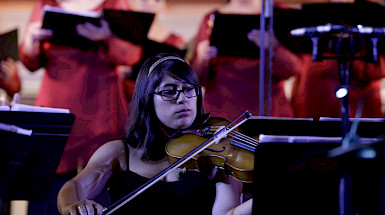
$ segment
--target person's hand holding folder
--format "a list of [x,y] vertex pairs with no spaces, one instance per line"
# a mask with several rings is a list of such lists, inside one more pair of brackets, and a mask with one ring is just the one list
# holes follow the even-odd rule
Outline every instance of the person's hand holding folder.
[[197,47],[197,57],[199,61],[208,63],[210,60],[218,56],[218,50],[216,46],[210,46],[210,41],[208,40],[204,40],[199,43]]
[[77,34],[86,38],[92,41],[102,41],[111,37],[113,35],[112,34],[111,30],[107,21],[103,20],[101,20],[101,26],[97,26],[92,24],[92,23],[87,22],[83,24],[79,24],[76,26],[76,30]]
[[[261,33],[259,29],[252,29],[247,35],[248,39],[253,42],[259,47],[261,47],[260,41]],[[269,42],[269,33],[267,32],[265,32],[265,36],[264,39],[265,43],[264,44],[264,48],[265,50],[268,49],[269,45],[268,40]],[[273,32],[273,39],[272,43],[273,47],[278,44],[278,41]]]
[[40,22],[34,22],[29,25],[26,32],[24,46],[25,53],[29,56],[32,56],[40,51],[40,46],[42,41],[52,38],[53,34],[52,30],[42,28],[42,23]]

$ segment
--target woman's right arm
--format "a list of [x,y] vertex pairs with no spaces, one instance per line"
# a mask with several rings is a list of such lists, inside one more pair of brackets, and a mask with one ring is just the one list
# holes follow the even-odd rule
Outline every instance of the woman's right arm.
[[65,183],[58,194],[57,205],[61,214],[65,215],[72,214],[70,215],[83,214],[102,214],[103,210],[103,206],[91,200],[100,195],[111,176],[115,165],[120,165],[120,169],[126,169],[125,162],[125,150],[122,141],[118,140],[106,143],[97,150],[90,159],[86,167],[76,177]]
[[42,7],[49,1],[38,0],[35,5],[30,18],[27,25],[26,31],[21,44],[19,48],[20,58],[21,62],[31,71],[35,71],[40,68],[44,66],[44,59],[42,51],[41,53],[42,47],[42,41],[51,37],[53,33],[49,30],[41,29],[42,17]]

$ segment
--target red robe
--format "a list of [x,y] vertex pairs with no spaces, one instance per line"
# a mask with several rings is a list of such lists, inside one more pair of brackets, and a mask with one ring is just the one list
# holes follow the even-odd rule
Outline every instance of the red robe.
[[[340,87],[339,72],[338,64],[336,59],[325,59],[320,62],[313,62],[311,54],[304,54],[304,66],[299,75],[297,80],[294,84],[292,102],[295,117],[308,117],[317,119],[320,117],[341,117],[341,100],[336,97],[336,90]],[[380,78],[384,77],[385,71],[383,67],[384,58],[380,58],[380,63],[374,64],[359,60],[353,60],[353,70],[351,73],[351,79],[349,95],[349,101],[350,107],[349,113],[350,117],[354,117],[359,103],[363,103],[362,115],[359,117],[382,117],[381,108],[380,87],[381,83]]]
[[[212,116],[222,117],[230,120],[234,119],[242,113],[247,110],[254,115],[259,115],[259,59],[253,59],[238,57],[222,57],[218,56],[210,61],[210,69],[206,68],[202,69],[202,65],[197,64],[196,53],[198,42],[205,40],[210,40],[212,29],[210,26],[210,17],[214,12],[205,15],[201,23],[198,33],[195,39],[194,55],[191,63],[193,68],[197,73],[201,83],[206,89],[204,96],[204,106],[207,112],[210,112]],[[284,81],[295,74],[297,65],[296,61],[298,58],[285,47],[279,43],[274,49],[271,95],[271,104],[267,96],[265,98],[265,111],[264,115],[269,115],[279,117],[292,117],[292,110],[289,102],[286,98],[284,92]],[[270,105],[270,115],[266,110]],[[204,71],[210,71],[211,75]],[[266,81],[265,86],[269,86]]]
[[[116,38],[111,38],[99,45],[97,50],[84,50],[58,45],[48,42],[43,42],[41,52],[32,57],[27,57],[23,52],[23,43],[20,47],[21,60],[30,71],[34,71],[40,68],[45,68],[45,73],[42,81],[41,88],[34,105],[68,109],[75,114],[76,118],[57,171],[58,174],[63,174],[76,169],[85,165],[95,150],[108,141],[121,138],[124,133],[125,121],[128,114],[128,109],[118,77],[116,70],[116,65],[134,65],[139,59],[141,49],[134,48],[133,43]],[[28,23],[42,20],[41,12],[44,4],[59,6],[55,0],[38,0]],[[112,9],[129,9],[124,0],[105,0],[97,9],[107,8]]]

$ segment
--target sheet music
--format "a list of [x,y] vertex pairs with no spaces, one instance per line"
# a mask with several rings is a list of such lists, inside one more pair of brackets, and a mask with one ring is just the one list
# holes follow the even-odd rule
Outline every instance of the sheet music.
[[[259,142],[262,143],[342,143],[342,137],[331,137],[311,136],[299,136],[279,135],[268,135],[260,134],[259,137]],[[362,144],[367,144],[377,142],[381,139],[378,138],[359,138],[359,143]]]
[[250,119],[260,119],[277,120],[287,120],[294,121],[292,120],[305,121],[314,121],[313,118],[299,118],[285,117],[281,117],[265,116],[251,116]]
[[24,129],[14,125],[4,124],[6,123],[0,123],[0,130],[6,131],[14,133],[23,134],[21,135],[31,136],[32,132],[32,130]]
[[[385,118],[350,118],[349,121],[357,121],[357,120],[361,122],[384,122],[385,120]],[[324,117],[320,117],[319,120],[320,121],[341,121],[341,118]]]
[[0,111],[10,111],[10,107],[8,106],[0,106]]
[[57,108],[45,107],[41,107],[29,105],[22,104],[16,103],[17,104],[13,104],[10,109],[12,111],[16,111],[33,112],[37,112],[54,113],[70,113],[70,111],[69,109]]

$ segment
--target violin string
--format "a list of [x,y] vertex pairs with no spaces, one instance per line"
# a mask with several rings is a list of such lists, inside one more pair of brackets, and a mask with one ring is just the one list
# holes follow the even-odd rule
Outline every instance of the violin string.
[[253,138],[250,137],[241,133],[236,131],[231,131],[233,132],[229,132],[235,135],[235,138],[242,139],[246,141],[247,139],[247,142],[250,142],[256,145],[260,143],[259,142]]
[[[234,134],[231,137],[235,139],[238,139],[240,143],[245,143],[251,147],[255,147],[254,148],[258,145],[259,145],[259,142],[255,139],[241,133],[236,131],[232,131],[228,133],[230,134]],[[217,129],[222,128],[222,126],[214,126],[211,128]]]
[[[255,139],[241,133],[233,130],[234,131],[229,132],[228,135],[229,136],[233,138],[237,143],[248,146],[255,149],[259,144],[259,142]],[[212,126],[211,128],[215,129],[213,130],[215,131],[219,129],[223,128],[223,126]]]
[[245,143],[251,146],[256,146],[257,144],[253,141],[251,141],[247,139],[245,139],[239,136],[232,134],[233,135],[229,135],[229,136],[238,141],[241,142]]
[[235,132],[235,134],[231,132],[230,131],[231,135],[228,135],[233,138],[233,141],[235,141],[239,144],[241,144],[245,146],[249,146],[251,148],[255,149],[258,144],[259,146],[259,144],[256,140],[244,135],[242,135],[238,136]]
[[259,141],[255,139],[241,133],[236,131],[233,131],[229,133],[234,133],[238,136],[236,137],[241,137],[245,139],[247,139],[251,142],[255,143],[257,146],[259,143]]
[[252,139],[248,139],[247,137],[247,139],[239,137],[239,136],[233,134],[231,135],[227,135],[229,136],[236,140],[239,143],[241,143],[249,146],[253,148],[255,148],[258,144],[259,146],[258,142],[255,141],[257,140]]

